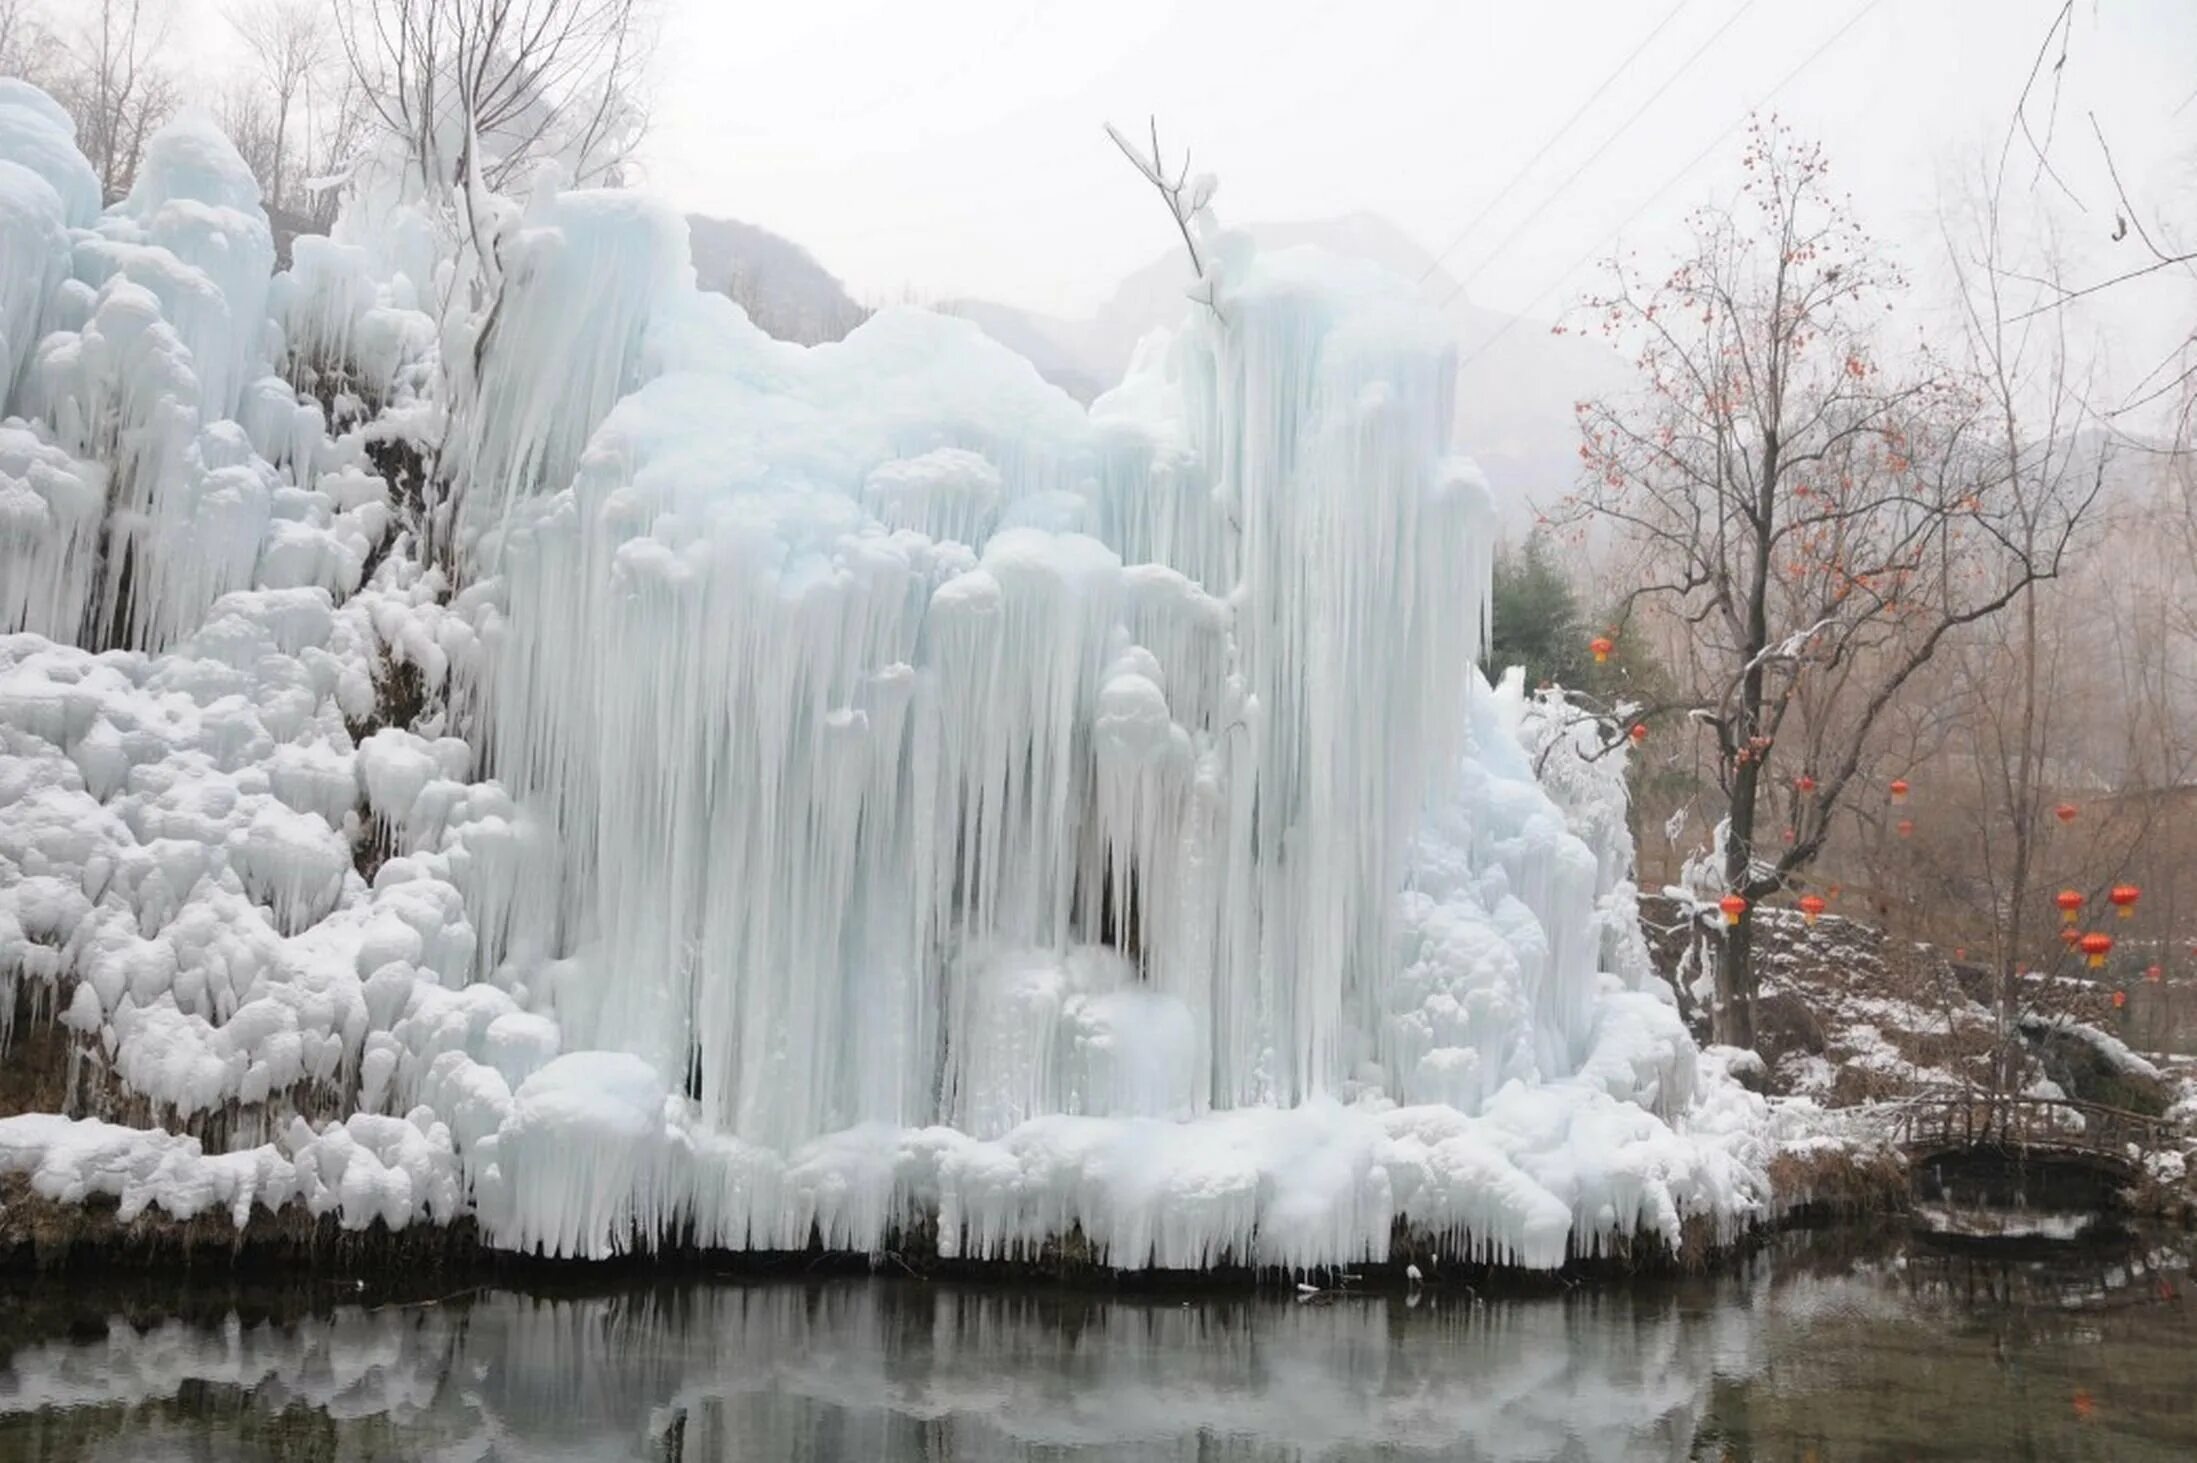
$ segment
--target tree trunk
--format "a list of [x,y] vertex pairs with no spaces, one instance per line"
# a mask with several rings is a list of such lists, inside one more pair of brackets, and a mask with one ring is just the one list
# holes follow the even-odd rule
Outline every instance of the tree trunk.
[[[1754,553],[1749,575],[1743,648],[1746,658],[1736,716],[1725,734],[1732,773],[1725,851],[1725,886],[1752,901],[1760,892],[1753,879],[1753,853],[1761,775],[1769,749],[1755,740],[1762,733],[1768,632],[1768,594],[1776,486],[1780,469],[1780,442],[1774,426],[1765,431],[1753,521]],[[1752,909],[1737,923],[1726,928],[1718,974],[1719,1007],[1715,1035],[1726,1044],[1752,1050],[1755,1038],[1754,1008],[1759,979],[1752,962]]]
[[283,192],[287,119],[290,101],[285,96],[279,104],[274,140],[270,182],[270,207],[278,212],[282,209],[284,198]]
[[[1751,1049],[1754,1041],[1754,1004],[1757,991],[1757,974],[1752,963],[1752,908],[1740,920],[1725,929],[1718,969],[1718,1006],[1717,1039],[1729,1045]],[[1739,763],[1733,779],[1725,853],[1725,882],[1727,889],[1749,896],[1761,762],[1751,757]]]
[[[2021,665],[2021,718],[2011,810],[2013,849],[2005,948],[2000,959],[1994,1088],[2001,1095],[2016,1091],[2019,1066],[2016,1029],[2021,995],[2018,974],[2025,939],[2038,823],[2038,772],[2035,755],[2038,689],[2039,628],[2035,593],[2024,595]],[[2007,415],[2009,472],[2018,484],[2021,471],[2020,450],[2011,411]],[[2034,528],[2025,536],[2025,549],[2034,553]]]
[[1744,918],[1737,923],[1727,926],[1723,932],[1717,974],[1718,1005],[1712,1029],[1715,1039],[1727,1045],[1751,1050],[1755,1042],[1755,972],[1752,963],[1752,918]]

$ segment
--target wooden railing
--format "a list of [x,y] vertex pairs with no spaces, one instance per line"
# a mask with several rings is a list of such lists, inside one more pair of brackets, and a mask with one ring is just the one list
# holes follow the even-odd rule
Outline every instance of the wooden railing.
[[1893,1117],[1894,1137],[1908,1149],[1947,1150],[1978,1147],[2074,1150],[2104,1154],[2127,1161],[2131,1145],[2141,1154],[2170,1144],[2175,1137],[2173,1125],[2161,1118],[2101,1104],[2073,1099],[1999,1095],[1979,1090],[1946,1088],[1926,1091],[1903,1100]]

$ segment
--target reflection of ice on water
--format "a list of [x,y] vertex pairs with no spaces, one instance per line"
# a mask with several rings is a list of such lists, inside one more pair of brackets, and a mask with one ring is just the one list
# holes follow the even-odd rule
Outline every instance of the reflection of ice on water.
[[241,1325],[233,1315],[220,1326],[204,1327],[168,1319],[138,1331],[121,1318],[110,1322],[104,1339],[72,1342],[48,1341],[19,1346],[0,1365],[0,1415],[104,1405],[132,1405],[174,1397],[186,1382],[258,1389],[258,1401],[274,1410],[299,1402],[339,1419],[387,1415],[402,1423],[432,1411],[441,1399],[444,1362],[453,1355],[453,1315],[408,1318],[349,1307],[293,1325]]
[[0,1414],[169,1400],[191,1381],[238,1387],[271,1410],[299,1401],[343,1420],[385,1414],[424,1446],[490,1445],[496,1457],[619,1457],[673,1444],[684,1458],[918,1456],[974,1461],[1020,1457],[1037,1447],[1090,1447],[1110,1458],[1318,1459],[1374,1447],[1463,1459],[1686,1458],[1714,1365],[1745,1363],[1751,1347],[1733,1315],[1593,1296],[1480,1306],[1453,1294],[1344,1299],[1331,1303],[1114,1301],[852,1283],[670,1289],[565,1301],[497,1293],[440,1306],[342,1310],[295,1324],[159,1325],[140,1333],[118,1322],[96,1343],[45,1342],[19,1347],[0,1367]]
[[1932,1233],[1965,1238],[1982,1238],[2074,1240],[2098,1224],[2097,1216],[2089,1213],[1991,1207],[1987,1206],[1918,1204],[1912,1213],[1919,1226]]
[[[2115,1457],[2189,1456],[2186,1424],[2143,1414],[2144,1400],[2187,1376],[2186,1247],[2071,1248],[2068,1263],[2036,1266],[1838,1234],[1787,1237],[1743,1272],[1708,1281],[1480,1304],[1434,1277],[1416,1292],[1124,1299],[1060,1290],[965,1289],[921,1282],[681,1283],[566,1300],[487,1290],[421,1306],[346,1307],[293,1322],[110,1325],[103,1336],[8,1346],[0,1324],[0,1455],[60,1408],[102,1408],[103,1438],[194,1428],[200,1455],[223,1456],[247,1418],[297,1406],[337,1420],[345,1454],[505,1459],[920,1459],[936,1463],[1089,1456],[1108,1460],[1631,1459],[1788,1455],[1786,1442],[1845,1459],[1928,1438],[1978,1457],[2073,1424],[2067,1389],[2081,1388]],[[2097,1316],[2125,1327],[2100,1346]]]

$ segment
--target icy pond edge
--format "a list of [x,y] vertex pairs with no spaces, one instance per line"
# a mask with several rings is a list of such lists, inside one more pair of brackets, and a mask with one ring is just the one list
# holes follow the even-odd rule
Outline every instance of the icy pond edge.
[[989,1260],[939,1256],[934,1222],[894,1231],[877,1254],[812,1246],[802,1251],[733,1250],[682,1243],[600,1259],[556,1258],[496,1248],[485,1241],[475,1217],[394,1231],[378,1221],[363,1230],[344,1230],[335,1216],[257,1209],[241,1228],[214,1210],[181,1221],[153,1208],[122,1222],[112,1198],[69,1204],[39,1197],[22,1174],[0,1175],[0,1276],[217,1275],[227,1279],[322,1280],[383,1284],[432,1278],[439,1284],[545,1280],[591,1283],[637,1272],[747,1279],[885,1274],[986,1283],[1042,1282],[1136,1292],[1185,1289],[1293,1288],[1311,1281],[1380,1290],[1408,1287],[1415,1267],[1424,1283],[1526,1293],[1577,1286],[1620,1287],[1636,1279],[1712,1273],[1733,1266],[1777,1233],[1825,1228],[1858,1229],[1904,1216],[1912,1205],[1906,1167],[1887,1152],[1842,1149],[1780,1163],[1777,1178],[1793,1187],[1773,1213],[1719,1243],[1706,1216],[1690,1223],[1676,1248],[1650,1233],[1548,1269],[1448,1254],[1438,1239],[1399,1221],[1387,1260],[1304,1271],[1230,1263],[1202,1269],[1117,1268],[1094,1261],[1080,1235],[1048,1242],[1033,1259]]

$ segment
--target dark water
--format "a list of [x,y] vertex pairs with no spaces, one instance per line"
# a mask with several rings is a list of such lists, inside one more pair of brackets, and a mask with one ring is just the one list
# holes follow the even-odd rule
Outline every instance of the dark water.
[[2049,1258],[1954,1253],[1914,1236],[1789,1236],[1722,1278],[1479,1301],[1464,1293],[1126,1295],[885,1280],[641,1283],[560,1295],[496,1289],[386,1300],[346,1283],[309,1292],[160,1285],[19,1287],[0,1294],[0,1459],[527,1459],[843,1460],[1748,1459],[2197,1459],[2197,1324],[2188,1235],[2052,1250]]

